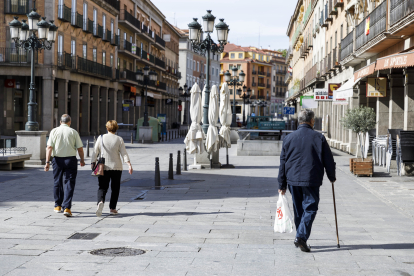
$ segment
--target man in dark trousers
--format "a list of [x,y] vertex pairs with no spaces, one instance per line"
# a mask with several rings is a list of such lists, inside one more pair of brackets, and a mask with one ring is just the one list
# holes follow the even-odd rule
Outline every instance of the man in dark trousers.
[[287,186],[292,196],[294,213],[294,220],[297,232],[294,244],[305,252],[310,252],[310,248],[307,244],[311,231],[312,225],[317,213],[319,201],[319,192],[324,176],[324,170],[326,170],[328,179],[332,182],[336,182],[335,169],[335,164],[331,150],[324,136],[320,133],[313,130],[315,121],[313,110],[305,109],[300,112],[298,118],[299,126],[297,130],[285,137],[280,158],[280,164],[278,180],[279,184],[279,192],[285,194]]

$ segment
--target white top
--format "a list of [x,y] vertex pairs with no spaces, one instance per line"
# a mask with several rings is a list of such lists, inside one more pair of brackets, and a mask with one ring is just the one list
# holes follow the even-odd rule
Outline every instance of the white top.
[[62,124],[58,127],[53,129],[50,133],[47,145],[53,147],[52,156],[57,157],[71,157],[76,156],[78,148],[82,148],[83,144],[77,131],[70,127],[66,124]]
[[[126,150],[124,142],[122,138],[114,134],[109,133],[102,136],[103,138],[103,156],[105,159],[105,163],[104,170],[123,170],[121,155],[125,163],[130,161],[128,154]],[[98,155],[100,156],[101,150],[101,136],[99,136],[94,146],[94,151],[92,155],[91,162],[93,163],[97,161]]]

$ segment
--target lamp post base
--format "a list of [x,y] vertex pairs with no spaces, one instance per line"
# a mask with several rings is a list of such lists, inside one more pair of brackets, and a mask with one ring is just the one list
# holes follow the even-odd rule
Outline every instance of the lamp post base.
[[39,126],[38,122],[30,122],[30,121],[26,123],[25,127],[25,131],[39,131]]
[[26,147],[27,149],[26,153],[32,155],[30,160],[25,161],[25,164],[32,165],[44,165],[46,160],[46,136],[49,131],[30,131],[23,130],[15,132],[17,137],[17,147]]

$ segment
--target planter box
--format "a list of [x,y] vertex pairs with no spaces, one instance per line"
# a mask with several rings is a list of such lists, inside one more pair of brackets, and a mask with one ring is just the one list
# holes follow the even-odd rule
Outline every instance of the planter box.
[[363,162],[362,159],[358,158],[359,159],[354,159],[351,161],[350,161],[352,164],[352,173],[358,177],[362,175],[369,175],[371,178],[373,175],[374,171],[374,167],[373,160],[371,159],[365,159]]
[[353,164],[354,160],[358,159],[356,158],[351,158],[350,161],[350,172],[353,173]]

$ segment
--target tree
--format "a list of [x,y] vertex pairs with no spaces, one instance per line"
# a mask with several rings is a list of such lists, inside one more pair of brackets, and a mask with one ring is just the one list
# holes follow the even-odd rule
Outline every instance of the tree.
[[277,51],[281,52],[283,57],[286,57],[287,53],[287,50],[285,49],[281,49],[277,50]]
[[366,137],[368,131],[375,128],[376,124],[376,114],[373,108],[361,106],[356,108],[350,109],[347,110],[345,116],[340,121],[344,127],[351,130],[358,135],[360,143],[361,150],[362,160],[364,160],[365,145]]

